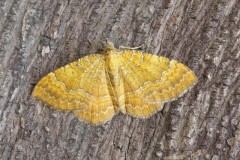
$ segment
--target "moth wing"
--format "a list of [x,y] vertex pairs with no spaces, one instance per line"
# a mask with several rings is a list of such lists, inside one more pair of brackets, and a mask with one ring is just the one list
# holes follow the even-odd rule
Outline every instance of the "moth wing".
[[38,82],[33,91],[32,96],[37,98],[51,106],[51,107],[56,109],[72,111],[80,120],[86,121],[90,123],[95,124],[103,123],[111,118],[115,113],[115,109],[116,103],[111,84],[108,76],[106,73],[104,58],[102,55],[95,55],[91,54],[93,55],[86,56],[78,60],[56,70],[50,73],[44,77]]
[[[120,66],[120,71],[119,71],[124,92],[124,95],[121,95],[120,100],[120,104],[125,104],[126,113],[135,117],[148,117],[153,114],[162,109],[164,103],[175,99],[184,93],[192,86],[197,82],[197,78],[193,71],[186,66],[174,60],[170,60],[167,58],[137,51],[132,50],[128,50],[121,53],[122,60],[119,62]],[[121,109],[125,107],[120,106]]]

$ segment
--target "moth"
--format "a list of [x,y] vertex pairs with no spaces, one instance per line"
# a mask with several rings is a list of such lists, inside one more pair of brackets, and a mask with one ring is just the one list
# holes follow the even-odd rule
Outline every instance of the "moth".
[[116,49],[113,44],[109,42],[106,46],[102,54],[91,54],[79,59],[44,76],[37,84],[32,92],[32,96],[44,102],[53,108],[74,113],[79,119],[94,125],[102,124],[111,119],[118,112],[139,118],[147,118],[163,108],[164,103],[175,99],[184,93],[197,82],[197,77],[192,70],[183,64],[174,60],[132,49]]

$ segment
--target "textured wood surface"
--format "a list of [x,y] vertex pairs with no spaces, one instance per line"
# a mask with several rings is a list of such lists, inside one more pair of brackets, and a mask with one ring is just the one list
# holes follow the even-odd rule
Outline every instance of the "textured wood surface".
[[[238,159],[240,155],[240,82],[239,78],[240,68],[240,0],[234,0],[123,0],[89,1],[67,0],[63,1],[53,0],[0,0],[0,155],[1,159],[155,159]],[[98,52],[106,38],[117,45],[132,46],[144,45],[144,51],[174,59],[185,64],[197,74],[199,81],[193,88],[180,99],[164,105],[164,109],[149,119],[136,119],[119,113],[108,123],[103,126],[94,127],[79,121],[74,115],[53,110],[34,99],[30,96],[34,86],[44,75],[85,55]]]

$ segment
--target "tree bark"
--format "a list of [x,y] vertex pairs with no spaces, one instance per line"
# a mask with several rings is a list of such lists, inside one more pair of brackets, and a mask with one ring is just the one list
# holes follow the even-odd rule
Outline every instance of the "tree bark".
[[[61,0],[0,0],[0,126],[0,159],[123,159],[145,159],[149,160],[162,159],[168,160],[177,159],[232,159],[237,160],[240,156],[240,83],[239,77],[240,69],[240,0],[234,0],[104,0]],[[91,53],[97,53],[106,39],[114,42],[116,46],[137,46],[144,45],[143,51],[174,59],[188,66],[195,72],[199,79],[198,83],[189,91],[180,98],[170,103],[166,103],[163,110],[147,119],[138,119],[119,113],[109,122],[104,125],[95,127],[80,121],[71,113],[56,111],[30,97],[34,86],[41,78],[51,71]]]

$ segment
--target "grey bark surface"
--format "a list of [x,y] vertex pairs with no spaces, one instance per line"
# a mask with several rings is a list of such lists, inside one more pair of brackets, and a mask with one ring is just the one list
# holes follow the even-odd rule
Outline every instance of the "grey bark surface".
[[[145,159],[149,160],[162,159],[168,160],[173,159],[232,159],[237,160],[240,156],[240,82],[239,78],[240,68],[240,0],[234,0],[101,0],[94,1],[79,0],[0,0],[0,159],[57,159],[128,159]],[[138,119],[122,114],[118,114],[109,122],[102,126],[95,127],[79,121],[73,114],[54,110],[31,97],[31,93],[34,86],[39,80],[49,72],[91,53],[97,53],[106,39],[114,42],[116,46],[138,46],[144,44],[143,50],[147,52],[178,60],[191,68],[199,78],[199,82],[188,92],[173,102],[165,104],[164,109],[148,119]],[[93,45],[88,44],[89,39]]]

